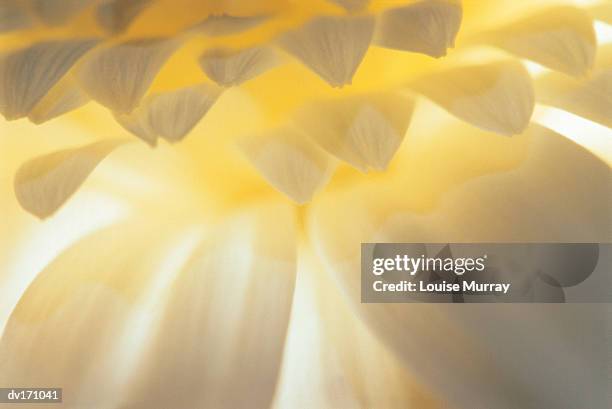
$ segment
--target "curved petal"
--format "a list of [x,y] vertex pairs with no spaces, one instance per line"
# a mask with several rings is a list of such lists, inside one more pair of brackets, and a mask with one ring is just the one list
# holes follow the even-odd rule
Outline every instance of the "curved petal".
[[328,0],[342,7],[346,10],[350,12],[357,12],[362,10],[366,8],[370,2],[370,0]]
[[279,40],[281,46],[332,86],[341,87],[350,83],[368,48],[373,35],[374,19],[368,16],[356,17],[334,17],[330,16],[315,18],[296,30],[283,34]]
[[4,33],[29,27],[32,23],[32,20],[29,15],[24,1],[4,1],[0,3],[0,33]]
[[187,87],[168,92],[154,94],[146,98],[139,107],[129,114],[116,114],[115,117],[122,126],[151,145],[155,146],[158,136],[172,142],[177,142],[183,139],[197,124],[206,114],[221,94],[221,88],[205,84]]
[[375,41],[377,45],[388,48],[421,53],[437,58],[445,56],[449,47],[454,47],[455,38],[460,28],[462,17],[462,10],[461,3],[455,0],[423,0],[402,7],[386,10],[378,17]]
[[304,246],[299,249],[299,259],[295,293],[281,373],[273,408],[375,408],[398,409],[403,408],[440,409],[446,406],[408,372],[397,359],[355,313],[329,274],[320,264],[310,248]]
[[123,394],[125,382],[132,370],[134,358],[138,358],[149,330],[150,322],[156,314],[155,307],[166,292],[166,286],[183,262],[190,243],[182,244],[183,236],[172,226],[151,225],[150,220],[132,218],[129,223],[121,223],[86,237],[61,254],[37,276],[23,295],[13,312],[0,341],[0,383],[8,385],[58,385],[64,388],[63,404],[69,407],[117,407]]
[[158,72],[177,47],[177,42],[173,40],[161,39],[146,39],[129,41],[100,50],[85,60],[79,71],[79,78],[84,89],[93,99],[113,110],[120,113],[129,113],[137,106]]
[[597,45],[592,19],[587,12],[579,8],[558,6],[546,9],[536,14],[520,20],[500,29],[487,33],[483,37],[483,41],[500,47],[521,57],[529,59],[552,69],[560,71],[573,76],[582,76],[593,66]]
[[402,184],[393,189],[388,186],[350,191],[328,197],[315,207],[310,224],[312,237],[320,254],[346,289],[354,307],[377,333],[415,373],[460,408],[476,408],[519,407],[527,409],[543,408],[605,407],[607,385],[604,366],[600,359],[609,352],[602,326],[605,309],[597,306],[567,305],[466,305],[461,308],[436,304],[360,304],[359,242],[564,242],[610,242],[610,198],[608,166],[574,143],[550,131],[534,126],[528,132],[531,140],[529,156],[522,166],[510,172],[478,178],[448,193],[433,212],[426,214],[404,210],[390,211],[390,196],[401,194]]
[[99,24],[106,31],[114,34],[122,32],[126,30],[135,18],[154,2],[151,0],[108,0],[99,5],[96,12],[96,17]]
[[52,214],[65,203],[68,198],[76,191],[95,168],[106,156],[124,142],[119,140],[107,140],[90,144],[82,147],[55,152],[30,160],[20,167],[15,177],[14,183],[15,193],[19,202],[24,209],[40,218],[46,218]]
[[597,66],[594,72],[590,77],[582,79],[575,79],[556,73],[550,73],[542,76],[535,81],[536,96],[539,102],[566,110],[606,126],[612,128],[612,89],[612,45],[600,46]]
[[94,0],[31,0],[30,3],[32,9],[42,21],[49,25],[56,25],[63,24],[72,17],[83,10],[94,2]]
[[286,205],[261,204],[234,214],[211,230],[210,234],[169,286],[167,302],[156,333],[132,383],[124,406],[190,408],[265,408],[269,406],[275,391],[292,303],[296,260],[294,220],[292,207]]
[[253,138],[244,142],[242,148],[247,158],[273,187],[286,195],[298,204],[302,204],[308,202],[316,191],[330,178],[331,166],[328,155],[314,144],[310,142],[305,134],[290,127],[283,127]]
[[11,120],[27,116],[32,109],[56,83],[60,80],[77,61],[81,57],[96,44],[96,40],[66,40],[58,41],[39,42],[33,45],[13,52],[0,58],[0,110],[6,119]]
[[411,86],[416,90],[432,100],[456,116],[478,127],[505,135],[514,135],[523,132],[529,123],[534,107],[534,92],[530,76],[522,64],[514,61],[504,61],[481,65],[465,66],[434,74],[424,77],[414,82]]
[[266,21],[269,17],[265,15],[255,16],[236,16],[225,14],[219,15],[210,15],[205,20],[193,27],[193,30],[204,34],[211,37],[217,37],[231,35],[243,32],[258,26]]
[[244,82],[256,77],[266,71],[278,64],[278,58],[273,49],[265,47],[256,47],[239,50],[213,49],[206,52],[199,58],[199,64],[208,77],[221,86],[230,86],[239,85]]
[[89,97],[79,86],[77,82],[72,76],[68,75],[58,82],[34,107],[27,116],[33,123],[38,124],[48,121],[80,107],[89,101]]
[[299,124],[316,142],[328,152],[362,170],[366,171],[369,166],[379,170],[384,170],[401,144],[410,122],[413,108],[413,101],[409,98],[405,97],[398,93],[383,93],[362,95],[335,100],[317,102],[306,108],[298,117]]

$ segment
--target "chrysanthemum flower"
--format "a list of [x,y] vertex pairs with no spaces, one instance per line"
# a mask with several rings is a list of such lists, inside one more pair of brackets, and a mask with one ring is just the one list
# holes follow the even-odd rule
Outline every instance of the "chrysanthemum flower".
[[521,0],[9,0],[0,2],[0,162],[2,217],[0,248],[0,387],[63,386],[65,408],[443,408],[486,409],[605,408],[608,397],[609,309],[595,305],[508,305],[360,304],[360,242],[609,242],[611,238],[610,185],[612,94],[611,4],[607,1]]

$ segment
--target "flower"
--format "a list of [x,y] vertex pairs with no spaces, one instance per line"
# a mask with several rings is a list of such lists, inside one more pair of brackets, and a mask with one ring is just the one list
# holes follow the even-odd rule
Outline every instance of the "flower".
[[508,408],[604,408],[608,375],[602,363],[605,309],[596,305],[516,305],[360,304],[359,244],[363,242],[610,242],[611,47],[603,41],[610,30],[610,5],[577,1],[334,0],[330,1],[22,0],[0,4],[1,48],[0,66],[1,196],[4,220],[0,243],[0,385],[63,387],[65,408],[407,407]]

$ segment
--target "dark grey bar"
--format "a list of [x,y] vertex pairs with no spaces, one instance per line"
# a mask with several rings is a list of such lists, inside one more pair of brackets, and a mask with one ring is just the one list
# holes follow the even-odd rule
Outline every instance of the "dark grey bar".
[[35,403],[62,403],[62,388],[0,388],[0,404],[9,403],[11,404],[26,403],[30,404]]
[[414,302],[437,303],[612,303],[612,243],[389,243],[363,243],[361,249],[361,302],[366,303],[403,303]]

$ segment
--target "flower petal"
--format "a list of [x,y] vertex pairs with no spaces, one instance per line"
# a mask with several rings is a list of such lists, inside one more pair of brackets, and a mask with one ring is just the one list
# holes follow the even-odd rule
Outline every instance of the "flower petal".
[[53,214],[76,191],[95,168],[103,159],[124,141],[107,140],[94,143],[78,148],[63,150],[35,158],[22,165],[16,174],[14,182],[15,193],[19,202],[24,209],[40,218],[45,218]]
[[0,111],[6,119],[11,120],[27,116],[32,109],[55,84],[63,77],[79,58],[95,45],[96,40],[66,40],[58,41],[40,42],[26,48],[20,49],[2,57],[0,61],[0,80],[2,84],[0,88]]
[[447,49],[454,46],[455,38],[460,28],[462,17],[462,4],[454,0],[423,0],[410,5],[391,9],[382,12],[377,23],[375,43],[380,46],[393,49],[422,53],[436,58],[446,55]]
[[154,0],[108,0],[98,6],[96,13],[97,21],[104,30],[110,33],[116,34],[125,31],[135,18],[147,8]]
[[32,0],[30,1],[32,9],[43,22],[49,25],[58,25],[64,23],[73,16],[81,11],[94,2],[94,0]]
[[350,12],[356,12],[365,9],[370,2],[370,0],[328,0],[342,7],[346,10]]
[[221,86],[231,86],[238,85],[259,75],[278,64],[278,58],[273,49],[265,47],[255,47],[239,50],[217,49],[213,49],[206,52],[199,58],[199,64],[208,77]]
[[4,1],[0,3],[0,33],[27,28],[32,24],[32,20],[27,12],[26,4],[24,2],[16,1]]
[[38,124],[45,122],[64,114],[70,111],[80,107],[89,101],[89,97],[79,86],[77,82],[71,75],[65,77],[56,84],[36,105],[28,115],[28,117],[33,123]]
[[327,154],[309,141],[307,136],[298,130],[288,127],[284,127],[266,133],[244,143],[242,147],[248,159],[261,173],[266,180],[275,188],[299,204],[307,203],[312,196],[329,178],[331,165]]
[[1,384],[40,385],[60,385],[64,388],[63,405],[70,407],[118,407],[124,397],[125,383],[129,379],[150,329],[150,318],[165,293],[165,287],[180,267],[181,254],[174,248],[185,239],[174,227],[162,226],[144,218],[131,217],[131,221],[117,224],[88,236],[68,248],[36,276],[23,295],[11,315],[0,342],[0,380]]
[[211,15],[193,28],[196,31],[211,37],[217,37],[237,34],[258,26],[270,18],[264,15],[258,16],[234,16],[226,14],[220,15]]
[[116,114],[115,117],[122,126],[151,145],[155,145],[158,137],[164,138],[170,142],[177,142],[183,139],[205,115],[221,94],[221,89],[215,86],[207,85],[195,85],[168,92],[154,94],[146,98],[141,105],[129,114]]
[[149,345],[136,379],[130,386],[127,401],[135,407],[212,408],[264,408],[269,406],[274,394],[282,358],[292,302],[295,277],[296,249],[295,222],[292,207],[286,204],[262,204],[232,215],[213,229],[169,287],[169,295],[156,333]]
[[378,408],[392,409],[413,408],[440,408],[445,407],[439,399],[413,376],[357,315],[332,277],[309,248],[305,246],[298,249],[299,257],[296,285],[280,380],[275,397],[273,408]]
[[374,26],[374,19],[368,16],[362,17],[336,17],[328,16],[315,18],[296,30],[288,32],[282,35],[279,40],[281,46],[331,85],[335,87],[341,87],[350,83],[368,48],[372,37]]
[[330,153],[364,171],[370,166],[378,170],[384,170],[401,144],[411,119],[413,107],[413,100],[396,93],[385,93],[362,95],[336,100],[318,102],[305,109],[299,116],[300,126],[322,147]]
[[100,50],[86,60],[80,70],[79,74],[82,85],[88,94],[95,100],[114,111],[121,113],[129,113],[137,106],[158,72],[177,47],[177,43],[171,40],[161,39],[146,39],[129,41]]
[[536,96],[539,102],[566,110],[606,126],[612,129],[612,82],[612,45],[600,47],[598,59],[602,61],[590,77],[583,79],[576,79],[552,72],[539,77],[535,82],[536,90]]
[[536,14],[520,20],[500,29],[484,34],[481,41],[495,45],[521,57],[529,59],[554,70],[560,71],[573,76],[582,76],[593,66],[597,46],[595,33],[592,20],[587,12],[578,8],[561,6],[546,9]]
[[[610,242],[610,211],[609,167],[586,150],[561,136],[537,126],[529,127],[530,151],[528,159],[514,171],[478,178],[449,192],[434,210],[427,214],[389,203],[407,186],[400,182],[384,187],[362,187],[324,197],[313,210],[311,228],[312,240],[324,262],[332,267],[352,303],[370,326],[401,360],[444,398],[461,408],[495,408],[518,407],[526,409],[592,407],[604,407],[607,398],[606,367],[600,363],[608,348],[602,323],[605,309],[596,305],[465,305],[462,309],[455,305],[423,304],[364,304],[360,302],[360,265],[359,242],[442,242]],[[406,197],[420,194],[412,189]],[[567,338],[568,333],[581,335]]]
[[512,135],[521,133],[528,126],[534,107],[534,92],[530,76],[522,64],[512,61],[503,61],[490,64],[461,67],[423,77],[412,84],[413,88],[458,117],[480,128],[496,132],[503,135]]

